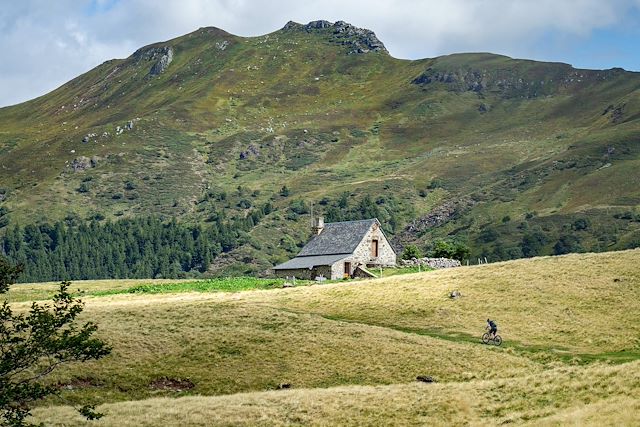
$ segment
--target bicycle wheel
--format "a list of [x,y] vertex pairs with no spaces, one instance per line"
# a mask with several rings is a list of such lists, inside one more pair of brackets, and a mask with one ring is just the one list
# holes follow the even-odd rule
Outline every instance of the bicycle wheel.
[[502,343],[502,339],[499,335],[495,335],[494,340],[493,338],[494,343],[496,346],[500,346]]
[[488,344],[490,340],[490,338],[489,333],[484,333],[482,336],[482,341],[484,344]]

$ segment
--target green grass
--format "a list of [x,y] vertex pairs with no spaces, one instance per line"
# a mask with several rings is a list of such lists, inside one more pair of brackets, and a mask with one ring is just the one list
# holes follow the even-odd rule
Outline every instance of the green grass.
[[[110,289],[90,292],[85,295],[94,296],[102,296],[122,294],[155,294],[170,293],[193,292],[237,292],[258,289],[271,289],[282,288],[285,282],[285,279],[263,279],[251,277],[227,277],[225,278],[219,278],[184,282],[167,284],[143,284],[123,289]],[[297,281],[295,285],[304,285],[312,282],[304,281]]]
[[[388,277],[397,275],[410,274],[416,273],[423,272],[433,271],[434,269],[427,267],[422,266],[418,267],[408,267],[386,268],[382,268],[382,277]],[[373,268],[373,272],[377,275],[379,275],[379,270]]]

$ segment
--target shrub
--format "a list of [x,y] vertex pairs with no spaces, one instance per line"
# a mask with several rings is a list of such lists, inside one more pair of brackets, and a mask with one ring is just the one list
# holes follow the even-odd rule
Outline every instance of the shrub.
[[590,221],[586,218],[579,218],[573,222],[572,227],[574,230],[579,231],[588,229],[590,225]]
[[470,248],[466,245],[462,243],[450,242],[442,240],[436,241],[433,249],[430,253],[431,256],[440,258],[449,258],[458,260],[462,262],[465,259],[469,257],[470,253]]
[[580,244],[580,240],[576,236],[572,235],[565,235],[560,237],[556,244],[554,246],[554,254],[559,255],[575,252],[579,252],[584,250]]
[[251,201],[250,201],[246,199],[241,199],[236,205],[242,209],[249,209],[252,205]]
[[483,243],[487,243],[492,242],[498,239],[499,235],[497,231],[491,227],[486,227],[488,228],[483,229],[481,233],[479,235],[477,239],[479,242]]
[[90,191],[90,187],[88,183],[86,182],[82,182],[78,188],[77,191],[80,193],[86,193]]
[[522,239],[521,246],[523,255],[526,257],[533,257],[541,254],[543,248],[546,243],[546,238],[545,234],[541,231],[533,231],[533,232],[525,234]]
[[421,252],[417,246],[415,245],[406,245],[401,256],[401,258],[406,260],[414,258],[421,258],[422,256]]
[[292,202],[290,206],[290,209],[297,214],[301,215],[309,213],[309,210],[306,204],[301,200],[297,200],[293,202]]

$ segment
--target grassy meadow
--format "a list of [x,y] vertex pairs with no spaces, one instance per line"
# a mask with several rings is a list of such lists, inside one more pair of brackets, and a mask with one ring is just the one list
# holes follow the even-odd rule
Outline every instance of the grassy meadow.
[[[126,291],[144,283],[96,283],[87,287],[85,316],[98,322],[100,335],[113,345],[113,354],[103,360],[58,371],[50,380],[59,385],[63,396],[43,403],[35,412],[35,420],[50,425],[84,425],[68,405],[87,401],[97,404],[106,417],[88,425],[381,425],[385,424],[550,425],[637,425],[640,387],[640,250],[547,257],[341,283],[235,292],[199,289],[186,292],[174,283],[156,284],[176,292],[132,293]],[[496,319],[505,342],[502,347],[484,346],[479,341],[487,316]],[[17,301],[15,294],[41,285],[15,285],[8,296]],[[415,382],[416,376],[432,376],[438,382],[429,384]],[[461,298],[448,298],[451,290],[460,290]],[[29,304],[25,301],[12,303],[16,310]],[[279,390],[281,384],[290,384],[290,390]]]

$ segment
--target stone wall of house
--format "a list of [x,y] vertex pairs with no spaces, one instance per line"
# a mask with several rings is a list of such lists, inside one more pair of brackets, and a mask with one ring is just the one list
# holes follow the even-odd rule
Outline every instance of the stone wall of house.
[[[328,279],[332,279],[332,267],[328,266],[318,266],[310,270],[309,268],[301,269],[274,270],[274,275],[279,278],[296,277],[296,279],[305,280],[315,280],[315,277],[322,276]],[[338,278],[342,278],[341,274]]]
[[346,258],[335,263],[330,267],[331,271],[331,279],[334,280],[343,279],[345,271],[344,270],[344,262],[351,262],[351,268],[350,275],[353,271],[354,267],[354,261],[350,258]]
[[[364,238],[355,250],[352,257],[354,264],[362,263],[363,264],[373,266],[394,266],[396,263],[396,255],[381,229],[379,228],[378,224],[374,224],[367,233]],[[378,239],[378,257],[372,257],[371,249],[372,247],[372,240]]]

